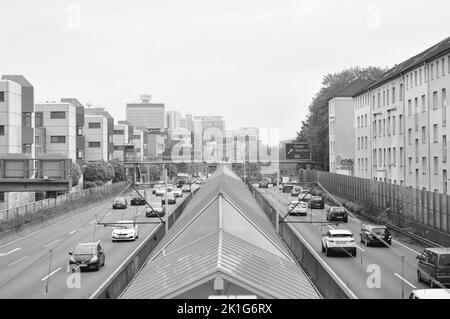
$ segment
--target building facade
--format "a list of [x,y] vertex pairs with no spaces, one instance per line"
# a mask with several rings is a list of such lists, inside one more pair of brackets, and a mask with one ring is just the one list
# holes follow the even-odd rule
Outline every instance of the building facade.
[[108,127],[108,119],[106,116],[99,114],[100,115],[92,114],[85,114],[85,160],[89,162],[102,161],[108,161],[109,148]]
[[[113,157],[114,149],[114,144],[113,140],[114,134],[114,118],[104,108],[96,107],[98,108],[89,108],[85,109],[85,118],[90,115],[96,115],[103,116],[107,121],[106,129],[107,135],[107,142],[105,146],[106,148],[107,154],[106,161],[112,161]],[[90,144],[85,142],[85,146]],[[90,160],[86,158],[87,161],[91,161]],[[88,134],[86,133],[86,138]]]

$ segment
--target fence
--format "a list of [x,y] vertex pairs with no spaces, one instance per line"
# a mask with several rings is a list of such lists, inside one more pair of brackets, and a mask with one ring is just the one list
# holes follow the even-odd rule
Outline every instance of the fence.
[[65,194],[58,196],[55,198],[49,198],[20,206],[0,211],[0,222],[7,222],[20,216],[28,216],[39,212],[48,209],[59,206],[66,203],[76,201],[82,198],[84,198],[92,194],[101,193],[107,191],[116,191],[123,188],[129,184],[127,181],[113,184],[100,186],[93,188]]
[[300,170],[300,179],[309,182],[318,182],[331,193],[348,200],[364,204],[367,209],[367,212],[373,215],[380,215],[380,211],[384,211],[390,222],[399,227],[412,227],[417,234],[432,241],[442,244],[450,244],[450,196],[444,194],[372,180],[320,171],[312,170]]

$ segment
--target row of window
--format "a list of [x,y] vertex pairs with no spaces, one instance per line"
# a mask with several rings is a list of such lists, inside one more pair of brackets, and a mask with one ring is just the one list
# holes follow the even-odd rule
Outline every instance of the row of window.
[[[433,174],[437,175],[439,171],[439,158],[440,157],[436,156],[434,157],[433,158]],[[427,167],[428,169],[427,162],[427,157],[423,156],[422,159],[422,173],[423,175],[427,174]],[[411,174],[412,174],[413,170],[413,166],[414,166],[412,157],[409,157],[408,160],[408,173]]]
[[[414,87],[420,86],[424,83],[427,83],[427,74],[429,73],[430,80],[432,81],[436,78],[442,77],[446,75],[446,63],[445,58],[441,58],[441,59],[434,62],[427,66],[422,67],[417,70],[413,71],[406,75],[405,80],[407,90]],[[450,56],[447,56],[447,73],[450,74]]]
[[358,137],[357,142],[358,140],[357,144],[357,148],[358,150],[363,149],[368,149],[368,140],[367,136],[363,137]]
[[[373,134],[373,138],[384,136],[396,135],[397,120],[395,115],[391,116],[393,117],[389,116],[385,119],[379,119],[378,122],[378,126],[377,124],[377,120],[374,120],[372,124],[373,128],[372,132]],[[400,115],[398,116],[399,132],[401,134],[403,134],[403,117],[404,116]]]
[[368,123],[367,118],[367,114],[363,115],[365,116],[362,115],[357,117],[357,126],[358,128],[367,127]]
[[[447,104],[447,97],[446,93],[447,93],[445,88],[444,87],[441,91],[441,96],[440,103],[439,104],[439,100],[438,91],[434,91],[432,94],[432,109],[436,109],[441,105],[442,108],[446,108]],[[422,95],[420,100],[421,102],[420,104],[422,113],[427,111],[426,95]],[[416,114],[419,113],[419,98],[415,96],[414,101],[414,111]],[[412,99],[409,99],[407,105],[408,116],[411,116],[413,114],[412,105]]]
[[[377,167],[377,158],[378,160],[378,166],[396,166],[397,164],[397,148],[395,147],[392,148],[388,147],[390,148],[378,149],[379,150],[375,149],[373,151],[373,165]],[[403,160],[404,148],[400,146],[399,150],[400,166],[403,166]],[[377,157],[378,154],[378,159]]]

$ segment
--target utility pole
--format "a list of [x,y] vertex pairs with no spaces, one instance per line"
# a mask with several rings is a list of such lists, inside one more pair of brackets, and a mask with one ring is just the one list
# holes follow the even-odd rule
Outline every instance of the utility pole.
[[167,234],[169,229],[168,226],[168,212],[167,195],[168,190],[167,185],[167,173],[166,175],[165,165],[163,164],[164,181],[165,185],[165,193],[163,199],[164,197],[164,206],[166,219],[165,220],[165,233]]

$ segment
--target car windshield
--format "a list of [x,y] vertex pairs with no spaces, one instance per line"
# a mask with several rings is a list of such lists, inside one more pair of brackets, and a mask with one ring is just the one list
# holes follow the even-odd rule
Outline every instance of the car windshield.
[[93,245],[81,245],[77,246],[74,252],[74,255],[90,255],[94,253],[95,251],[95,244],[91,244]]
[[133,225],[131,224],[120,224],[122,225],[117,225],[113,228],[116,229],[132,229],[133,227]]
[[123,202],[126,200],[123,198],[118,198],[114,201],[119,202]]
[[323,199],[320,197],[312,197],[312,201],[320,201]]
[[335,207],[334,209],[333,207],[333,212],[345,212],[345,211],[344,207]]
[[450,254],[442,254],[441,256],[440,254],[439,261],[439,265],[442,266],[450,266]]
[[353,236],[350,234],[344,234],[338,233],[340,234],[332,234],[332,237],[337,238],[350,238]]
[[376,234],[377,235],[382,235],[384,234],[386,229],[381,227],[377,228],[372,228],[372,233]]
[[150,206],[153,208],[159,208],[161,207],[161,203],[159,202],[154,202],[150,203]]
[[298,204],[298,201],[292,201],[290,205],[293,206]]

